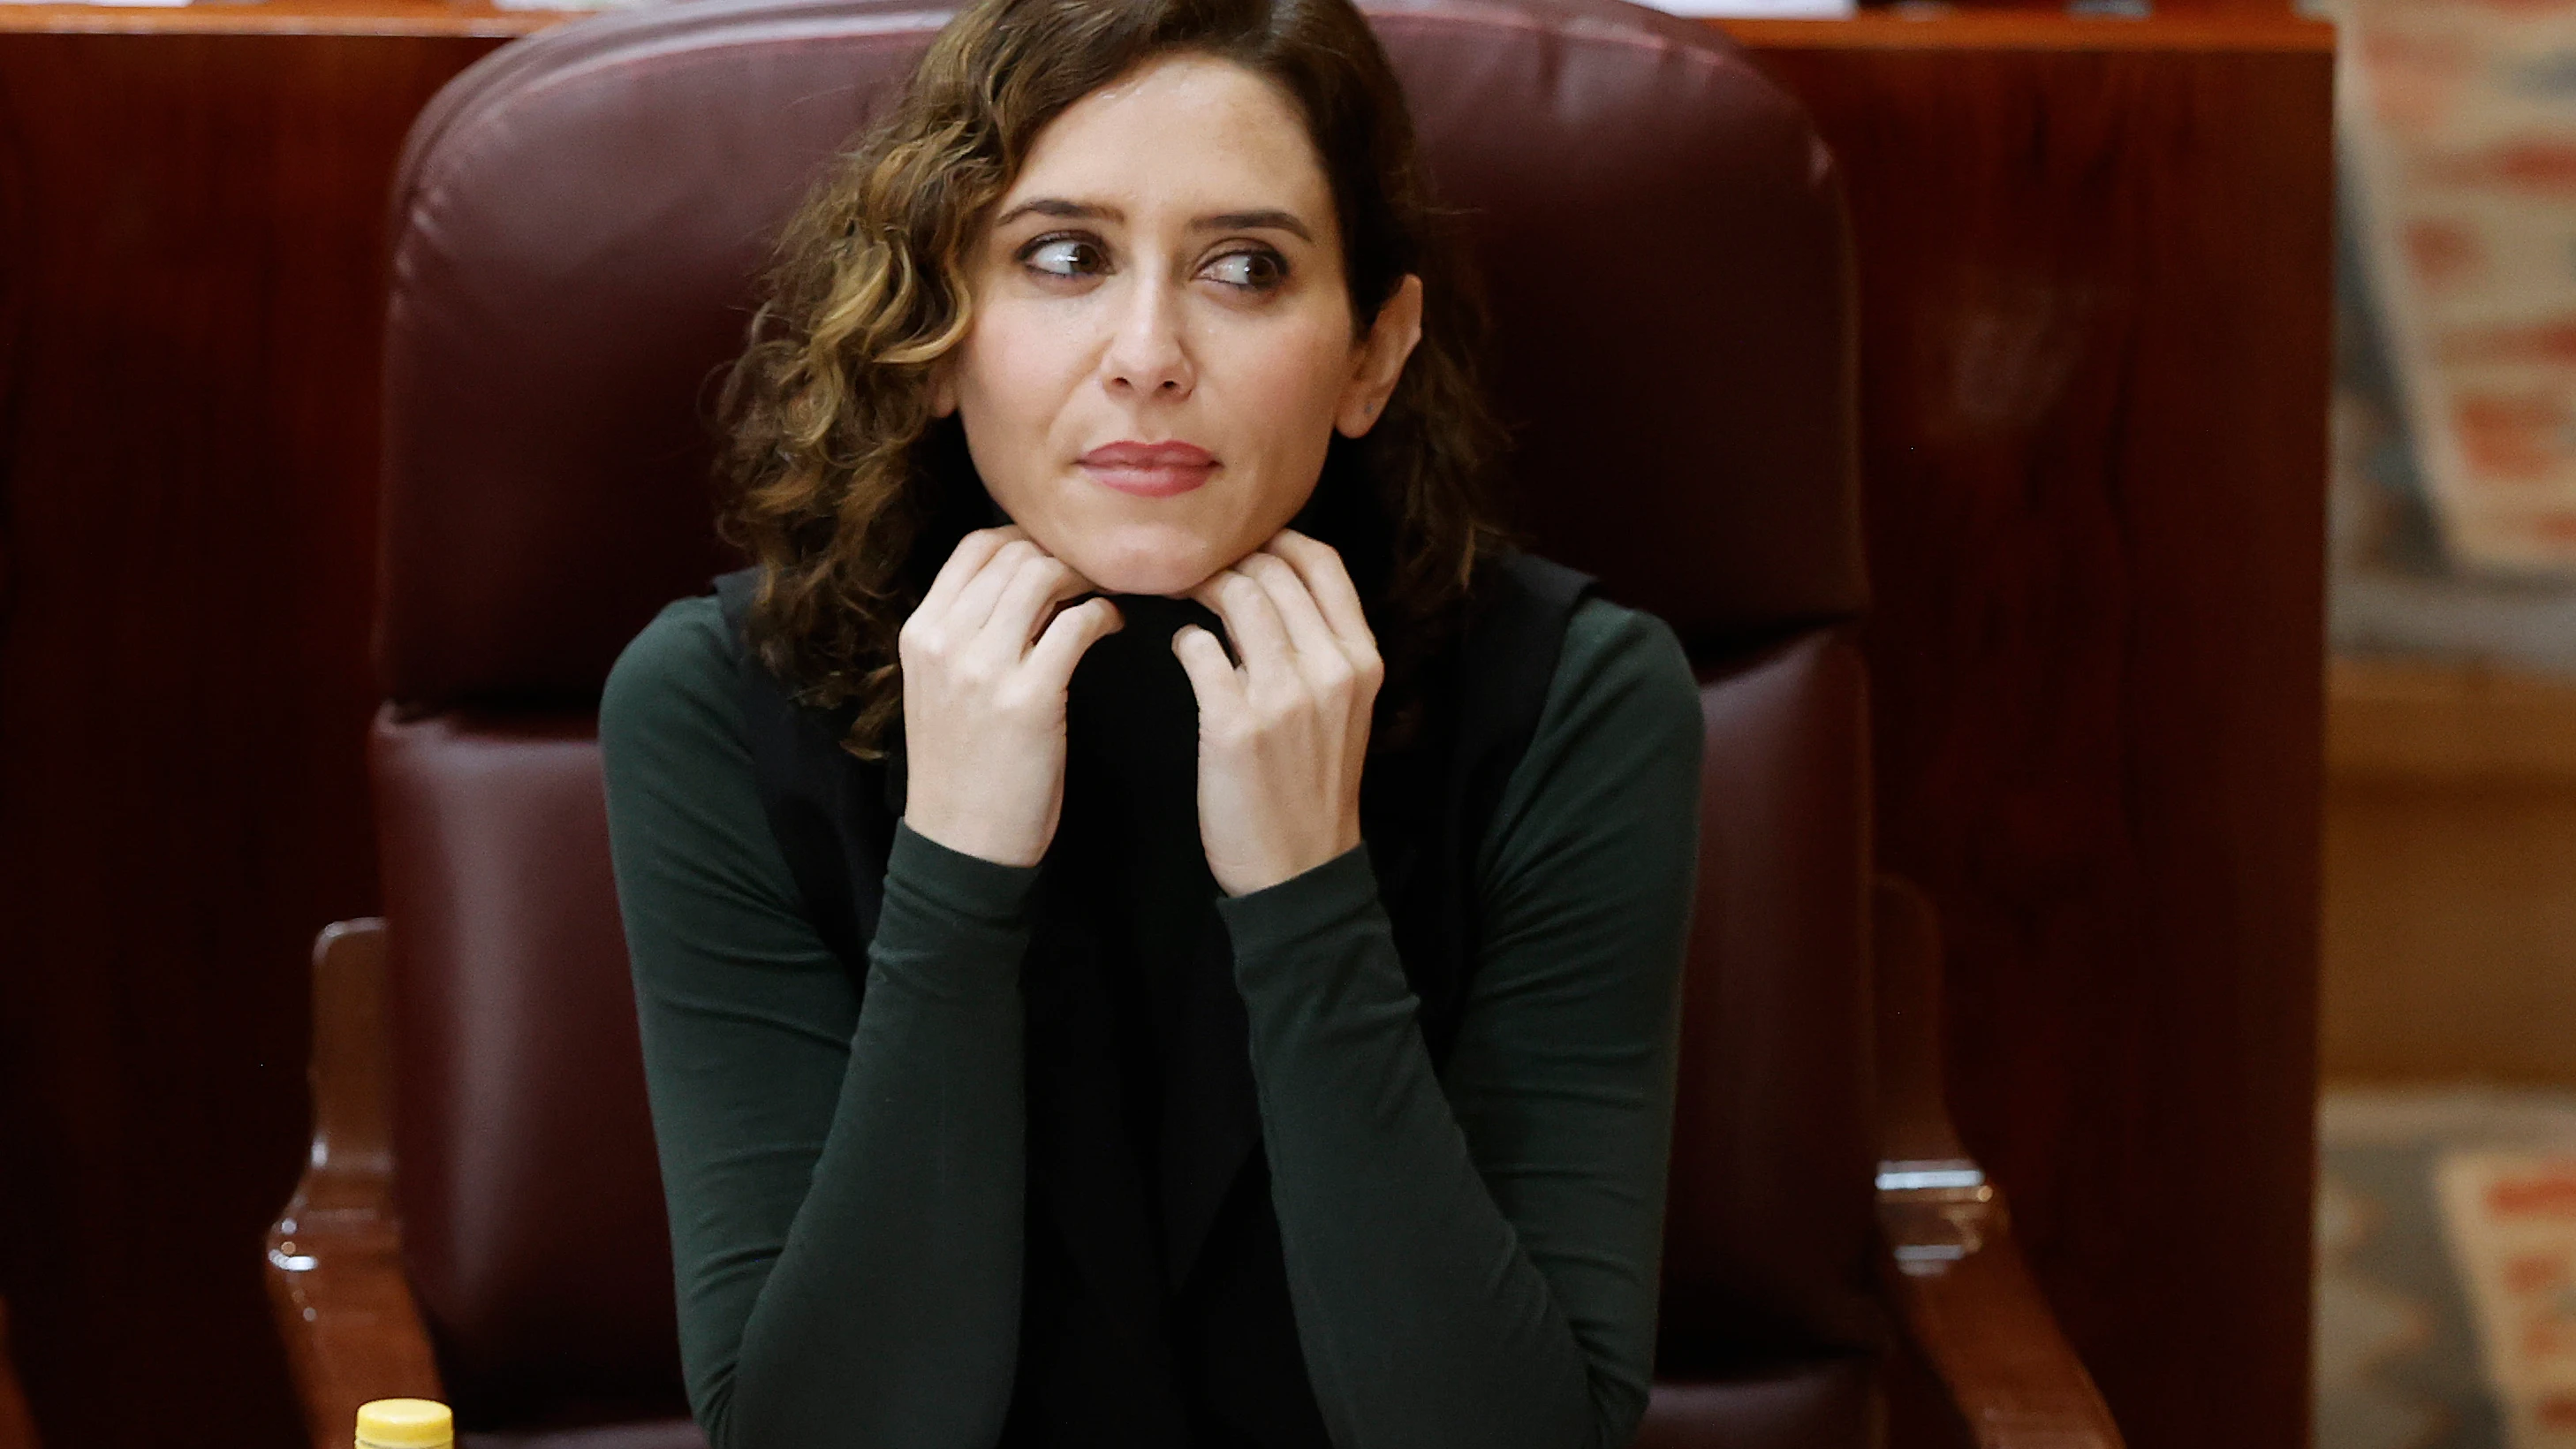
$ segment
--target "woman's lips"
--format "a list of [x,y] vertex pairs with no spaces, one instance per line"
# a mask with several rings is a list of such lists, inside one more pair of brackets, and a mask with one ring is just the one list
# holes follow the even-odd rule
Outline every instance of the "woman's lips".
[[1204,484],[1219,465],[1213,455],[1201,448],[1184,442],[1149,443],[1122,441],[1094,449],[1076,461],[1096,480],[1116,490],[1140,497],[1169,497],[1190,491]]

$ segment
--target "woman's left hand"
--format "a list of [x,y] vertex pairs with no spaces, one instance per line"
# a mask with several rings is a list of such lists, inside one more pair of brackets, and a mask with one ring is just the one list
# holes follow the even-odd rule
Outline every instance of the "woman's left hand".
[[1242,662],[1231,664],[1219,640],[1195,625],[1177,631],[1172,645],[1189,676],[1199,707],[1198,811],[1208,861],[1217,884],[1234,897],[1276,885],[1347,852],[1361,841],[1359,798],[1371,720],[1384,669],[1358,595],[1334,549],[1303,534],[1284,529],[1254,554],[1203,582],[1190,594],[1221,619]]

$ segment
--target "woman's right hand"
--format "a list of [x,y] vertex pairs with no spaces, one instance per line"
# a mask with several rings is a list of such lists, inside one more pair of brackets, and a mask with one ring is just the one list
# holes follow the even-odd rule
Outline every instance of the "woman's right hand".
[[962,539],[899,635],[908,780],[904,818],[914,831],[951,850],[1009,866],[1033,866],[1041,860],[1059,823],[1063,796],[1066,702],[1071,673],[1091,644],[1124,625],[1115,605],[1100,597],[1050,614],[1061,601],[1095,590],[1095,585],[1041,549],[1016,525],[970,532]]

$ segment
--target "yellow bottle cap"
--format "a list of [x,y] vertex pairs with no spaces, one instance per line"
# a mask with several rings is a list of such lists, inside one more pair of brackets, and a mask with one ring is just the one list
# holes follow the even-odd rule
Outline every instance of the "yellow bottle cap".
[[453,1442],[452,1412],[442,1403],[420,1399],[396,1398],[368,1402],[359,1408],[356,1419],[355,1449],[451,1449]]

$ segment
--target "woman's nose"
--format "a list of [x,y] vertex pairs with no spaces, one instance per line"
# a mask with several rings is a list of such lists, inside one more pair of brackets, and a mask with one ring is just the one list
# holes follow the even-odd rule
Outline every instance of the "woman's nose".
[[1114,391],[1128,391],[1141,396],[1186,397],[1194,385],[1194,370],[1180,326],[1179,299],[1171,287],[1147,283],[1133,286],[1117,316],[1116,328],[1104,358],[1105,382]]

